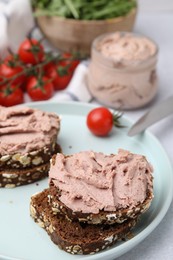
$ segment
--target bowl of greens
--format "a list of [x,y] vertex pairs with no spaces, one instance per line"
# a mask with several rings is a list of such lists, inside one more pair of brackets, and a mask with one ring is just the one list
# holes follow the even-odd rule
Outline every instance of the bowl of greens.
[[135,20],[137,9],[137,5],[136,0],[113,0],[109,1],[105,0],[32,0],[33,13],[37,21],[37,23],[42,32],[51,43],[60,50],[69,52],[73,51],[81,52],[84,54],[90,54],[91,44],[96,37],[104,33],[115,31],[132,31]]

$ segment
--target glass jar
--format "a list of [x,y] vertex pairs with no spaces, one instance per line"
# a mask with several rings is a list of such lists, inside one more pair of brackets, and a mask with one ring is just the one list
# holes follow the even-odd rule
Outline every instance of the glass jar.
[[156,66],[157,62],[158,50],[157,46],[153,41],[146,37],[132,33],[126,32],[117,32],[113,33],[105,34],[96,38],[92,44],[91,57],[91,61],[89,66],[88,81],[88,87],[92,95],[100,102],[108,106],[119,109],[132,109],[144,106],[151,101],[156,94],[157,88]]

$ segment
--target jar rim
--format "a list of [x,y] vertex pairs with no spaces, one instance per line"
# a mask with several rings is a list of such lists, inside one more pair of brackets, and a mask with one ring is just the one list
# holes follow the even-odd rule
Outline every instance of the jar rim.
[[124,69],[130,67],[135,67],[137,62],[139,66],[140,65],[145,63],[151,60],[158,55],[159,48],[158,47],[157,43],[149,37],[142,34],[132,32],[122,31],[114,31],[116,32],[111,32],[99,35],[99,36],[95,38],[92,44],[92,48],[97,54],[98,55],[103,58],[107,61],[110,62],[108,61],[114,62],[115,60],[114,58],[108,57],[102,54],[97,48],[97,44],[103,39],[111,35],[113,35],[117,33],[120,33],[120,35],[124,35],[126,34],[134,36],[140,38],[144,38],[148,40],[155,46],[156,50],[153,54],[148,57],[147,58],[147,59],[140,60],[136,60],[136,63],[132,64],[134,63],[128,64],[131,66],[126,65],[122,67],[118,68],[118,67],[114,69]]

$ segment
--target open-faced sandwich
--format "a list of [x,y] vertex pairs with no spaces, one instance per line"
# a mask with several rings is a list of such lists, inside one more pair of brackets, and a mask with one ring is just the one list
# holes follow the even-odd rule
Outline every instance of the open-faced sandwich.
[[57,142],[57,138],[60,128],[60,119],[56,114],[42,111],[26,107],[11,107],[7,108],[0,106],[0,187],[10,188],[34,182],[47,176],[50,165],[50,160],[53,154],[60,152],[60,148]]
[[131,230],[136,225],[138,219],[149,207],[153,198],[153,184],[152,167],[145,157],[141,155],[134,154],[124,150],[120,150],[118,154],[104,155],[106,154],[90,151],[81,152],[71,155],[64,155],[59,153],[52,158],[49,176],[49,188],[31,197],[30,208],[31,215],[37,223],[46,230],[53,242],[66,251],[73,254],[92,254],[109,247],[119,240],[125,239]]

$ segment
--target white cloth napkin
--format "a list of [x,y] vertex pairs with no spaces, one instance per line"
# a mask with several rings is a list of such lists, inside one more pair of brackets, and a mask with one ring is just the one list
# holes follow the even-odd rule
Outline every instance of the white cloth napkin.
[[[37,31],[39,31],[34,22],[34,18],[33,18],[30,4],[30,0],[0,0],[0,58],[4,57],[7,53],[9,48],[14,52],[16,52],[20,44],[25,38],[32,29],[33,37],[42,37],[41,33]],[[50,100],[56,100],[58,101],[63,100],[89,102],[92,100],[92,97],[88,90],[87,85],[87,77],[88,69],[87,62],[81,62],[78,66],[68,87],[63,91],[57,91],[54,95]],[[25,102],[30,102],[31,100],[27,94],[25,96]],[[50,49],[52,45],[46,44],[45,48]],[[36,28],[33,30],[34,26]],[[53,47],[53,51],[55,50]]]

